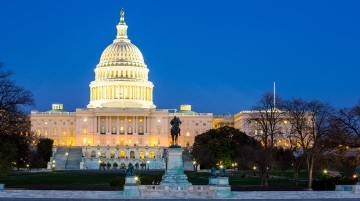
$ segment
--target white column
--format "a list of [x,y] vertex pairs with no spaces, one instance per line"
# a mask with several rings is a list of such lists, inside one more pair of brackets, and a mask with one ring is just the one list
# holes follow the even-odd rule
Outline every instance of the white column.
[[134,135],[135,131],[135,118],[136,120],[135,116],[133,116],[132,121],[132,132]]
[[129,117],[125,116],[124,121],[125,121],[124,128],[124,134],[126,134],[127,136],[128,130],[128,118]]
[[97,116],[97,127],[96,125],[97,129],[97,134],[100,134],[100,118],[101,117]]
[[147,133],[147,116],[145,116],[144,119],[144,124],[143,122],[144,127],[143,130],[144,128],[144,133]]
[[108,132],[108,125],[109,127],[108,120],[108,116],[106,116],[105,123],[105,129],[106,135]]
[[119,134],[120,124],[120,118],[121,117],[117,116],[116,121],[116,134],[118,135]]

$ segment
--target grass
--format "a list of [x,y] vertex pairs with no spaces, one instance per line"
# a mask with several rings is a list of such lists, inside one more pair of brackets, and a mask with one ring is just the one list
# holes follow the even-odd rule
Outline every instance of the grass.
[[[31,173],[14,174],[9,176],[0,178],[0,182],[5,184],[6,188],[25,189],[42,189],[65,190],[121,190],[122,188],[125,175],[123,172],[113,171],[57,171],[53,172]],[[259,177],[245,177],[241,172],[233,176],[230,173],[229,178],[229,182],[235,191],[240,188],[245,189],[251,187],[258,187],[260,183]],[[152,183],[153,180],[160,181],[164,171],[142,171],[135,174],[141,179],[142,183],[147,185]],[[189,181],[194,185],[207,185],[208,183],[209,173],[197,172],[186,172]],[[270,186],[273,187],[287,189],[292,186],[295,188],[294,183],[291,178],[273,179],[270,180]],[[116,179],[117,183],[115,186],[110,186],[110,183]],[[298,184],[302,187],[306,187],[306,182],[301,182]]]

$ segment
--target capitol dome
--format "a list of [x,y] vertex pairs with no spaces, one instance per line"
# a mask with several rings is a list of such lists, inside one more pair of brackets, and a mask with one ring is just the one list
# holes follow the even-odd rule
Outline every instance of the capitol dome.
[[98,67],[107,66],[105,65],[110,64],[113,62],[129,62],[140,67],[145,67],[143,56],[139,49],[134,45],[132,43],[126,42],[116,42],[111,44],[110,44],[103,52],[100,59],[100,63],[99,63]]
[[112,44],[106,47],[100,58],[99,64],[96,65],[95,72],[95,80],[90,83],[90,103],[88,104],[88,108],[98,108],[107,107],[116,108],[120,107],[125,108],[155,108],[153,101],[153,83],[147,79],[149,70],[146,65],[141,51],[128,39],[127,32],[127,26],[124,20],[124,11],[122,8],[121,12],[120,23],[116,26],[117,30],[117,34]]

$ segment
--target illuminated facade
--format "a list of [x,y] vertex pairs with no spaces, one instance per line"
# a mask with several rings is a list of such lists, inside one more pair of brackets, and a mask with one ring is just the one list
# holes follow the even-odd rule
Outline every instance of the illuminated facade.
[[[182,105],[179,111],[166,109],[157,109],[153,102],[153,83],[147,79],[149,71],[144,61],[142,54],[138,48],[129,41],[127,34],[127,26],[124,19],[124,13],[122,9],[119,23],[117,27],[117,35],[113,42],[102,53],[99,64],[95,68],[95,80],[90,83],[90,101],[86,108],[79,108],[74,112],[65,112],[61,104],[53,104],[52,110],[45,112],[32,111],[31,118],[32,130],[39,136],[53,139],[56,146],[53,162],[56,169],[68,169],[67,167],[72,148],[82,149],[82,158],[79,164],[79,168],[99,169],[99,162],[109,163],[115,168],[115,163],[120,167],[126,167],[130,162],[134,165],[147,163],[149,169],[163,169],[163,150],[170,145],[170,121],[176,115],[182,120],[181,131],[178,143],[183,146],[191,146],[196,135],[200,134],[212,128],[212,121],[213,115],[209,113],[198,113],[191,111],[191,105]],[[61,159],[66,152],[65,166],[60,167]]]
[[[250,121],[250,119],[256,117],[259,112],[260,111],[251,110],[253,111],[242,111],[234,115],[234,127],[240,130],[250,136],[260,141],[262,140],[261,137],[263,135],[263,131],[260,125],[254,121]],[[274,144],[276,147],[280,147],[289,148],[290,146],[290,142],[289,137],[291,130],[291,125],[290,123],[285,116],[282,118],[280,114],[279,117],[280,118],[282,119],[278,121],[277,128],[278,128],[275,135]]]

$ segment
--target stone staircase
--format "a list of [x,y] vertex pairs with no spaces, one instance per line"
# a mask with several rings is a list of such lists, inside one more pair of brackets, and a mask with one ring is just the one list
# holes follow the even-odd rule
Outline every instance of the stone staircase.
[[73,147],[57,147],[56,153],[54,155],[52,159],[53,160],[55,160],[55,164],[56,164],[54,169],[57,170],[79,170],[80,168],[80,163],[82,160],[82,150],[81,148]]
[[77,148],[73,147],[68,149],[69,150],[68,154],[69,153],[67,161],[65,168],[67,170],[79,170],[80,168],[80,163],[82,160],[82,148]]

